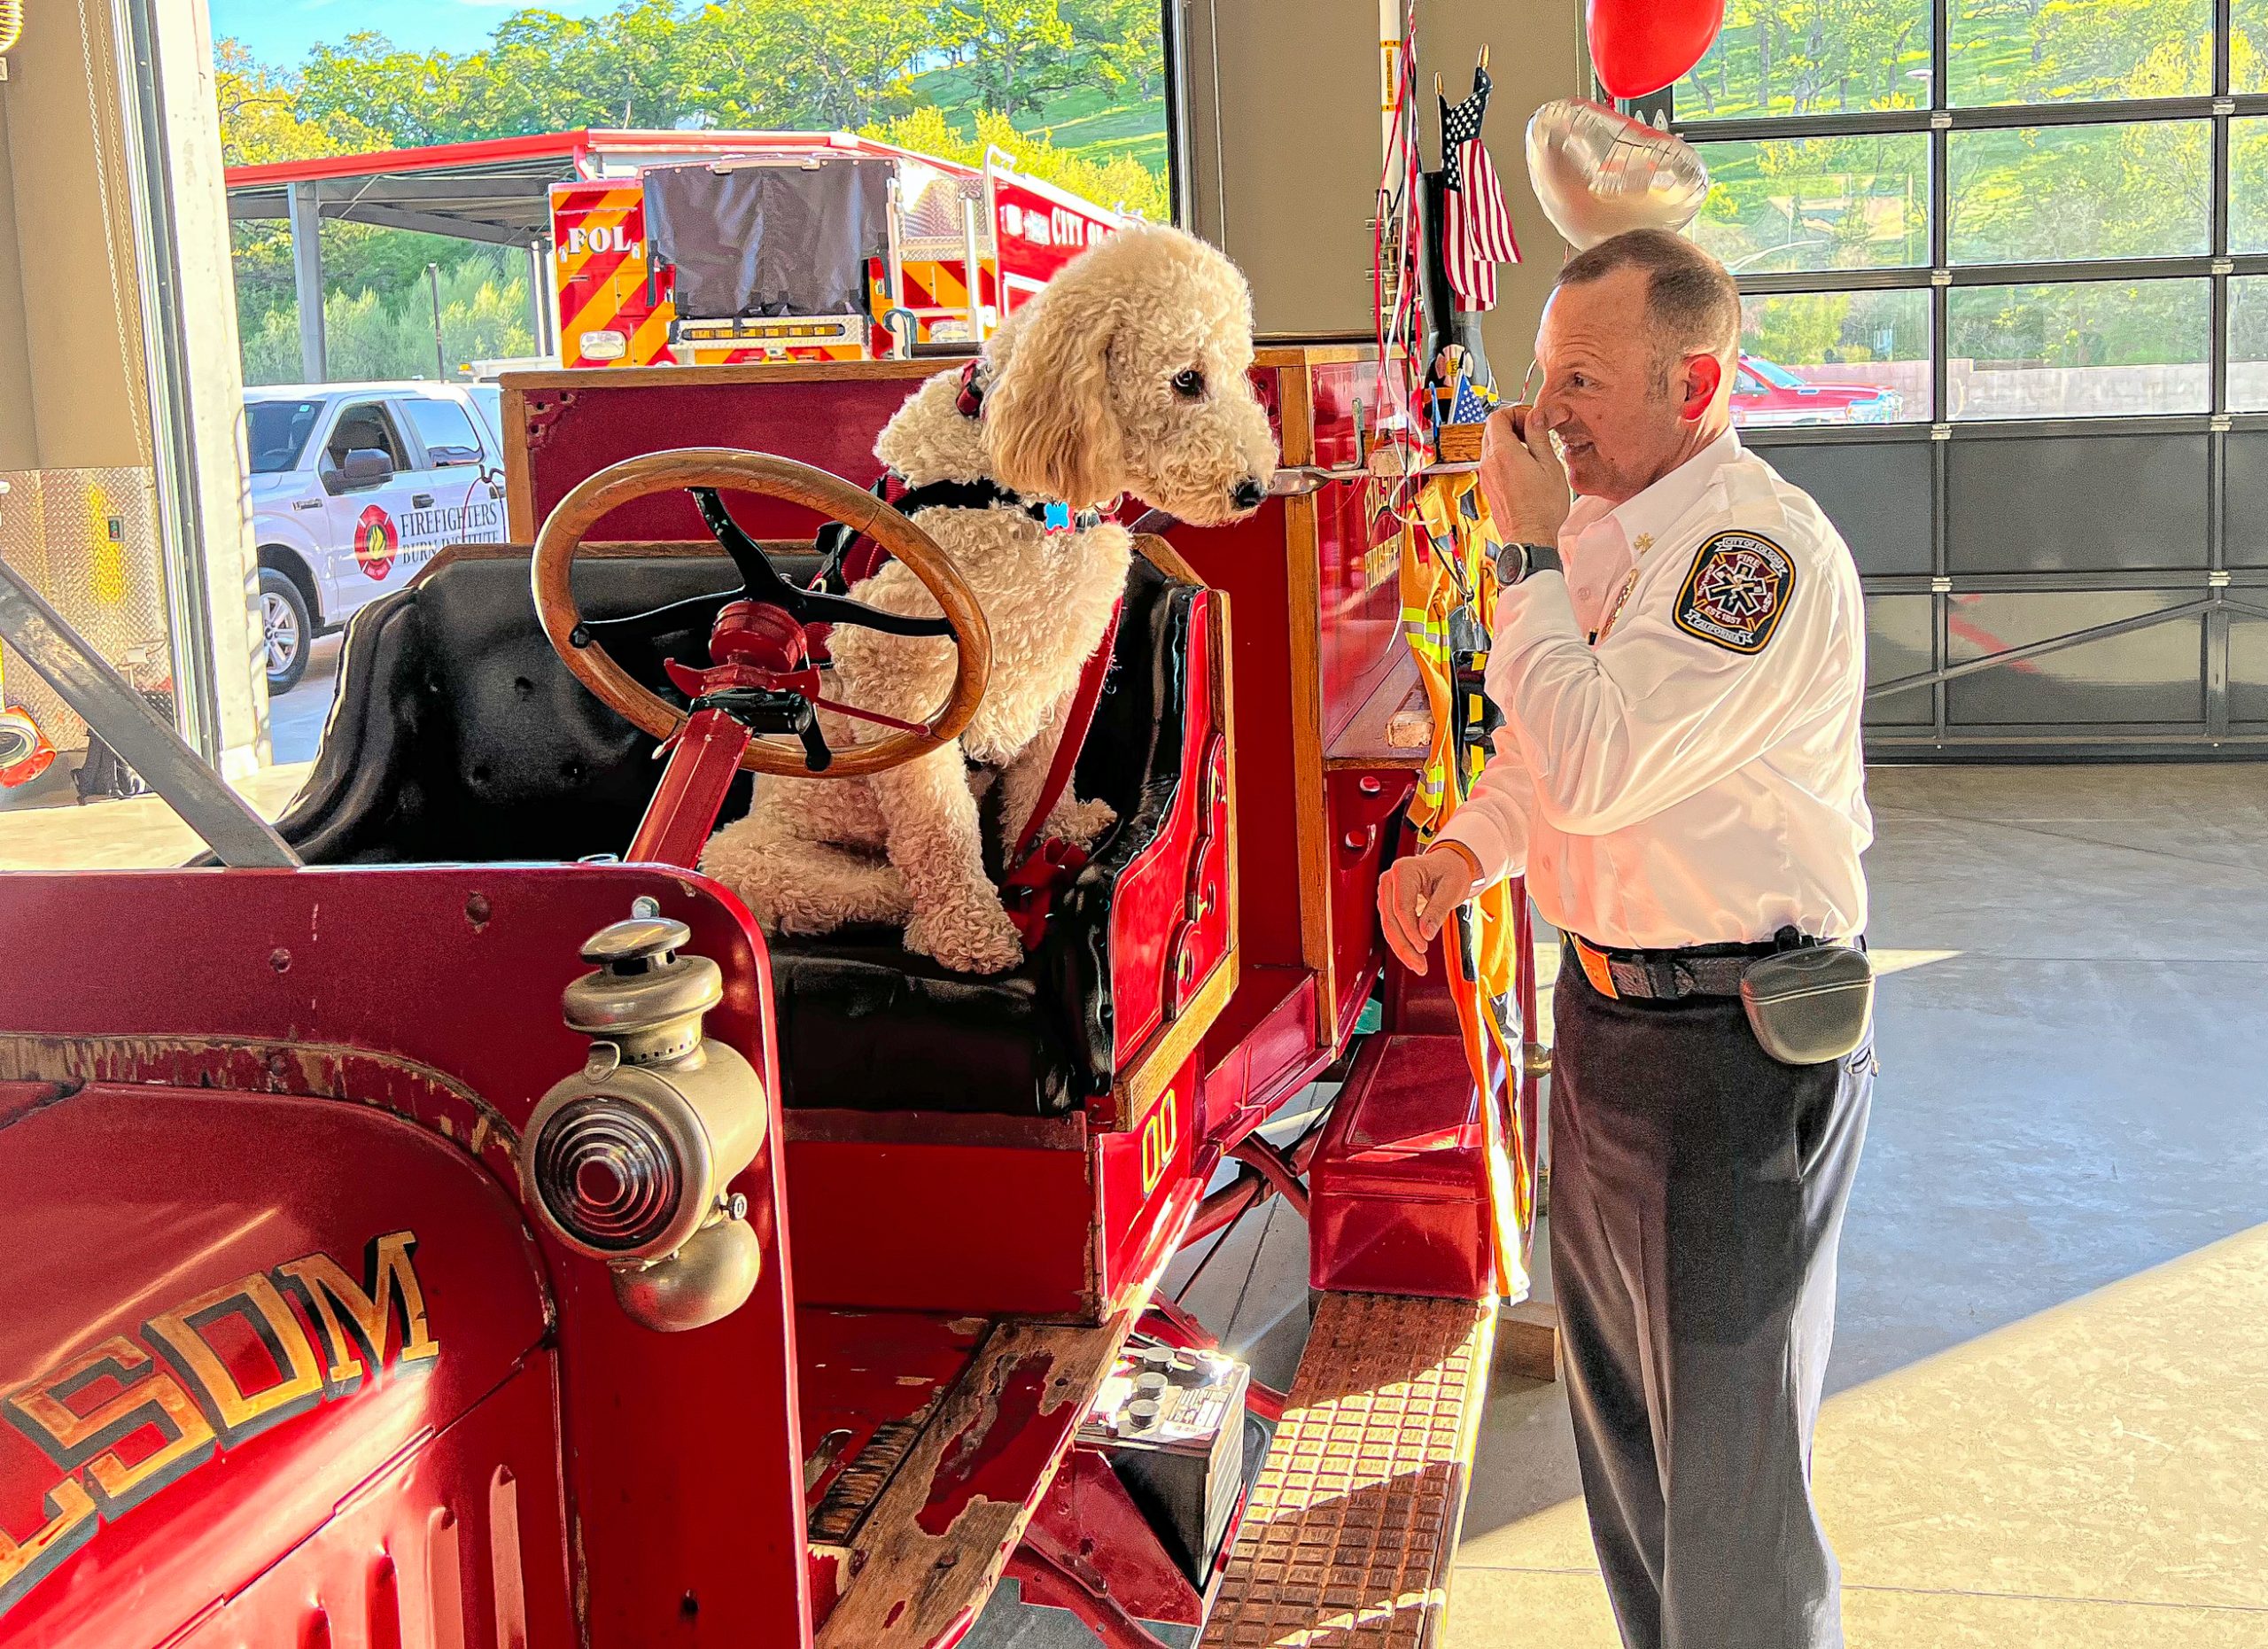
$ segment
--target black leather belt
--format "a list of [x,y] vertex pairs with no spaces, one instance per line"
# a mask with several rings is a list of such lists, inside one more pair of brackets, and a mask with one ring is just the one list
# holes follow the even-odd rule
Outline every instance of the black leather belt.
[[1565,935],[1569,952],[1596,990],[1609,998],[1675,1001],[1691,996],[1738,997],[1742,976],[1754,961],[1784,948],[1775,941],[1744,944],[1718,944],[1670,950],[1631,950],[1600,946],[1571,933]]

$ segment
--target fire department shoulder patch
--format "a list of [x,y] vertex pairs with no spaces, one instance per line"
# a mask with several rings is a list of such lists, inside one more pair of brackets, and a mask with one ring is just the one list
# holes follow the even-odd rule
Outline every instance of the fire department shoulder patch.
[[1679,595],[1674,621],[1680,630],[1744,656],[1761,652],[1773,636],[1794,592],[1796,577],[1792,560],[1782,548],[1751,531],[1735,530],[1717,533],[1702,544]]

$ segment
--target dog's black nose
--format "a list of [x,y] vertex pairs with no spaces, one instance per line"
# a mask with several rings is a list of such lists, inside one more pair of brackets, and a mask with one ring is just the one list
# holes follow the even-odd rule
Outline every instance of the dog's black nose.
[[1265,485],[1256,478],[1247,477],[1237,484],[1231,490],[1232,503],[1239,509],[1257,509],[1266,495]]

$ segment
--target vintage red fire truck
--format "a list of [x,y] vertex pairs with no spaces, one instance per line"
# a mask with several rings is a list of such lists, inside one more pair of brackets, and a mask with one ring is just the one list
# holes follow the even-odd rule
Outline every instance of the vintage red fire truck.
[[[1431,1642],[1438,1626],[1502,1297],[1519,1293],[1534,1132],[1532,1060],[1478,1080],[1456,1000],[1385,955],[1372,904],[1426,760],[1426,690],[1403,630],[1400,521],[1364,460],[1362,408],[1383,401],[1371,345],[1262,347],[1253,372],[1283,456],[1271,497],[1235,525],[1143,535],[1077,782],[1119,813],[1020,968],[993,978],[949,975],[882,932],[767,941],[739,900],[692,866],[719,812],[746,805],[747,766],[804,772],[794,741],[742,736],[722,758],[656,693],[764,579],[804,583],[827,517],[859,526],[927,579],[960,628],[963,682],[914,749],[982,691],[983,631],[933,544],[870,492],[879,426],[940,359],[553,371],[505,381],[510,543],[454,546],[353,621],[335,708],[309,782],[272,834],[248,818],[210,829],[221,863],[163,871],[0,875],[0,930],[76,962],[9,968],[0,1000],[0,1193],[20,1233],[0,1268],[0,1645],[943,1645],[1002,1642],[1037,1617],[1110,1645]],[[1159,1287],[1175,1256],[1274,1196],[1307,1217],[1313,1332],[1289,1392],[1268,1390]],[[1312,1130],[1270,1145],[1262,1123],[1326,1073],[1342,1085]],[[687,488],[717,487],[748,537],[720,548]],[[602,623],[661,603],[670,615],[579,652]],[[120,726],[120,751],[155,779],[166,757]]]
[[[574,368],[886,358],[932,344],[973,346],[1069,259],[1122,225],[1119,214],[1021,171],[997,149],[978,167],[918,154],[872,138],[839,133],[751,133],[723,154],[645,167],[635,173],[555,183],[550,194],[561,363]],[[820,255],[831,236],[845,236],[840,258]],[[649,199],[666,191],[674,213],[649,209]],[[780,267],[757,270],[769,243]],[[733,278],[746,268],[754,284],[743,289]]]

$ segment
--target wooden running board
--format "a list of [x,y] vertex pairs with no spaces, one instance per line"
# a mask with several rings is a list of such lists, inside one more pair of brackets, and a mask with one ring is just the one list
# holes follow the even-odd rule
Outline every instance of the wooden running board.
[[1096,1327],[1003,1321],[993,1326],[968,1368],[950,1391],[894,1473],[851,1544],[843,1594],[815,1636],[817,1649],[919,1649],[964,1630],[997,1581],[1054,1467],[1096,1396],[1134,1319],[1130,1310]]
[[1311,1649],[1360,1644],[1366,1649],[1428,1649],[1439,1636],[1490,1366],[1496,1303],[1332,1292],[1324,1295],[1278,1429],[1252,1497],[1201,1642],[1201,1649]]

